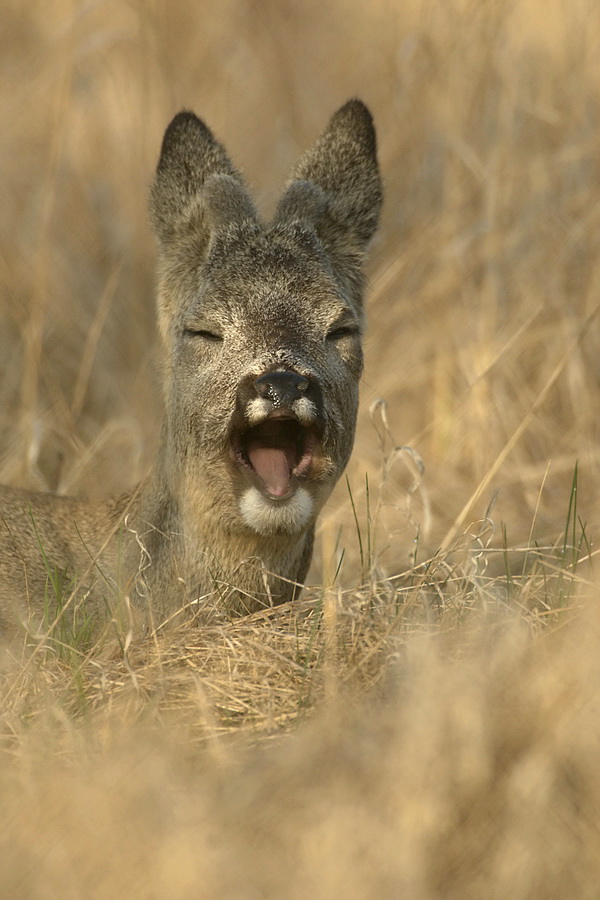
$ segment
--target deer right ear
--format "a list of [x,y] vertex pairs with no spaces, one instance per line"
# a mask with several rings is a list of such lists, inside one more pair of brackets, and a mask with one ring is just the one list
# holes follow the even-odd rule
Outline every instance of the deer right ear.
[[179,226],[190,218],[199,203],[206,181],[213,175],[231,175],[241,184],[241,177],[232,164],[225,150],[205,124],[193,112],[183,111],[175,116],[165,132],[155,179],[151,189],[150,210],[154,229],[161,244],[169,244],[177,233]]
[[161,261],[158,268],[157,306],[159,327],[163,338],[168,344],[171,326],[181,297],[191,296],[197,288],[198,271],[205,261],[212,236],[233,223],[254,217],[253,207],[241,177],[232,164],[225,150],[202,121],[191,112],[184,111],[175,116],[165,133],[155,179],[151,189],[150,209],[153,226],[159,242]]

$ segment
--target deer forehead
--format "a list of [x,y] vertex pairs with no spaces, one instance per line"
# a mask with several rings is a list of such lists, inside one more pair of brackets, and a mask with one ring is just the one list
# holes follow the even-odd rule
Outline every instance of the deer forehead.
[[310,339],[311,334],[320,339],[335,322],[345,315],[359,319],[354,309],[328,283],[298,278],[283,278],[264,272],[262,276],[252,279],[238,276],[215,279],[203,284],[199,292],[192,296],[182,316],[189,326],[195,322],[213,322],[226,332],[233,332],[254,342],[257,335],[270,342],[283,340],[292,335],[299,339]]
[[292,238],[285,231],[283,236],[254,229],[250,234],[230,241],[217,241],[200,273],[203,283],[217,292],[243,299],[249,296],[259,297],[304,299],[310,303],[340,292],[327,257],[315,237],[306,243]]

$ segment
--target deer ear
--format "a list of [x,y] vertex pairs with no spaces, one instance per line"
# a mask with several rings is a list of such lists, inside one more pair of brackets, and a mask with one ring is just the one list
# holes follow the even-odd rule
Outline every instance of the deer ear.
[[175,116],[165,133],[155,179],[151,189],[150,210],[154,229],[159,241],[161,261],[159,266],[157,299],[159,327],[164,339],[168,340],[169,330],[181,296],[189,295],[197,289],[198,270],[205,262],[212,236],[230,226],[255,217],[253,206],[242,179],[232,164],[225,150],[202,121],[192,113],[184,111]]
[[208,223],[203,215],[203,194],[208,181],[212,176],[221,175],[228,176],[237,182],[242,192],[243,180],[232,164],[223,146],[218,142],[205,124],[192,112],[184,111],[177,114],[165,131],[155,179],[151,189],[150,210],[154,229],[161,244],[167,245],[176,237],[183,226],[183,230],[189,230],[190,220],[195,220],[197,239],[207,239],[209,235]]
[[360,268],[365,250],[377,227],[382,201],[382,189],[376,153],[376,137],[371,114],[362,102],[356,99],[348,102],[333,115],[324,131],[313,147],[303,155],[293,172],[277,210],[275,220],[277,224],[300,220],[314,228],[330,257],[334,269],[342,279],[357,283],[360,279]]
[[239,224],[249,221],[256,222],[257,218],[253,203],[244,185],[239,179],[227,174],[212,174],[206,181],[203,192],[203,197],[207,222],[212,233],[217,233],[232,225]]

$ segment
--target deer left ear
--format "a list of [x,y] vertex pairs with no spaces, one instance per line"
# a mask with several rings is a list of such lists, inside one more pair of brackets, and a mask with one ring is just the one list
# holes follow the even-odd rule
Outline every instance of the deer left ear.
[[376,152],[376,137],[371,114],[360,100],[350,100],[333,115],[324,131],[313,147],[304,154],[293,171],[286,190],[278,206],[274,222],[278,224],[298,220],[309,224],[316,232],[330,257],[333,268],[341,281],[347,283],[354,294],[360,293],[360,270],[365,250],[377,227],[382,203],[382,188]]

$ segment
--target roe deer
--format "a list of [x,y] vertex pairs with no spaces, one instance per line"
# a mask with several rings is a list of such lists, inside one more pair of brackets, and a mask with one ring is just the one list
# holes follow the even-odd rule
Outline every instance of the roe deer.
[[109,584],[147,603],[156,619],[185,606],[234,614],[293,599],[303,582],[311,559],[315,520],[349,459],[353,443],[362,363],[363,255],[378,223],[382,195],[372,117],[362,102],[352,99],[334,114],[319,139],[297,164],[269,225],[261,224],[242,178],[210,131],[192,112],[179,112],[166,130],[151,195],[151,216],[159,247],[158,319],[164,354],[164,420],[157,459],[147,480],[127,495],[95,505],[63,496],[0,488],[0,616],[6,628],[42,608],[52,570],[82,579],[90,601]]

